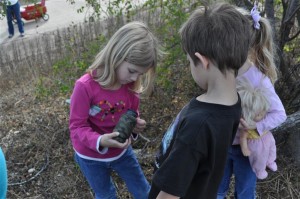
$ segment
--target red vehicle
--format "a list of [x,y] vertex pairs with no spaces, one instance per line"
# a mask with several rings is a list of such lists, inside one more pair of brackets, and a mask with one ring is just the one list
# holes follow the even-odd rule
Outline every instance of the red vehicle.
[[37,20],[39,18],[43,18],[46,22],[49,18],[49,15],[45,12],[47,12],[47,9],[45,5],[45,0],[41,0],[41,2],[27,5],[21,7],[20,10],[21,18],[25,19],[26,20]]

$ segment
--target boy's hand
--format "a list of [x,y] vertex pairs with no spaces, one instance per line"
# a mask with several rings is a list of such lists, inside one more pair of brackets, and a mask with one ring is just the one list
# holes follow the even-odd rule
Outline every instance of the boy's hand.
[[136,122],[137,121],[135,128],[133,129],[133,133],[139,134],[140,133],[145,129],[146,125],[146,121],[142,119],[138,118],[137,118]]
[[178,199],[181,198],[167,193],[163,191],[160,191],[156,199]]
[[112,132],[114,133],[106,134],[102,135],[100,143],[101,148],[102,147],[108,147],[123,148],[127,148],[131,143],[131,139],[125,139],[127,140],[123,143],[121,143],[113,139],[113,138],[118,136],[119,134],[119,132]]

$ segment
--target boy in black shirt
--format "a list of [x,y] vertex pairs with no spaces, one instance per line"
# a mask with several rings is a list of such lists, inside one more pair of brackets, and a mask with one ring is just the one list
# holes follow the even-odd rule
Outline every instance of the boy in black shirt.
[[156,171],[153,178],[151,189],[149,195],[149,199],[157,198],[216,199],[218,186],[222,178],[228,149],[232,142],[234,136],[238,127],[241,115],[241,103],[237,92],[235,79],[238,70],[246,60],[249,46],[249,31],[250,25],[247,19],[237,11],[235,7],[228,4],[217,4],[211,7],[195,10],[186,23],[184,23],[180,30],[183,48],[190,63],[191,72],[194,80],[201,88],[205,90],[205,93],[193,99],[182,109],[165,134],[161,144],[159,152],[156,159]]

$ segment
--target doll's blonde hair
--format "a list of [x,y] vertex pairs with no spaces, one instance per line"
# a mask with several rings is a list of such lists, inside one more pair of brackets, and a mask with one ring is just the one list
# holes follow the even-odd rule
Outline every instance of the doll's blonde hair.
[[263,89],[259,88],[253,88],[249,82],[246,78],[241,78],[237,79],[237,89],[241,99],[242,109],[242,113],[243,117],[248,124],[253,124],[255,116],[259,113],[262,112],[266,112],[269,110],[270,106],[269,102],[267,98],[264,93],[266,93]]
[[154,82],[155,70],[159,58],[162,54],[158,40],[144,23],[136,21],[126,24],[116,31],[114,35],[110,39],[104,48],[99,52],[91,66],[88,68],[88,72],[93,76],[94,80],[98,82],[103,87],[109,89],[115,85],[117,81],[116,71],[117,69],[123,61],[133,64],[139,67],[151,67],[143,76],[138,78],[134,83],[131,89],[136,92],[144,92],[148,94],[152,91]]

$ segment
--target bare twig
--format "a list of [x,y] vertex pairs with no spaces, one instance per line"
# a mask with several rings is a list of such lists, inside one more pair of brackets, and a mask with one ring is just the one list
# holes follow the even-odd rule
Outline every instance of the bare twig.
[[139,136],[141,138],[147,142],[150,142],[150,139],[144,136],[140,133]]
[[39,171],[32,177],[27,180],[19,182],[13,183],[8,183],[8,186],[12,186],[21,185],[29,182],[33,180],[39,176],[41,172],[42,172],[46,169],[49,164],[49,157],[48,153],[46,153],[45,162],[45,163],[41,169],[40,171]]

